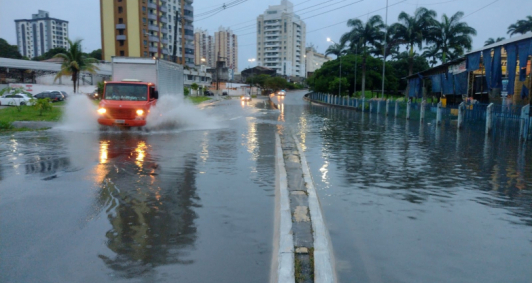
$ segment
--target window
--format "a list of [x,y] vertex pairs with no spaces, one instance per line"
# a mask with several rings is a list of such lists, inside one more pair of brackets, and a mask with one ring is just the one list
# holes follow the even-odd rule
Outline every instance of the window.
[[124,46],[124,40],[119,40],[119,46]]
[[144,46],[147,46],[147,41],[145,39],[143,42]]
[[125,52],[123,50],[121,51],[120,52],[120,56],[125,56]]
[[123,24],[123,18],[119,18],[118,21],[119,24]]
[[121,7],[122,6],[118,7],[118,13],[122,13],[123,12],[123,8]]
[[146,24],[146,18],[142,18],[143,22],[143,24]]
[[142,8],[143,13],[144,12],[146,12],[146,7],[144,5]]
[[148,56],[148,52],[144,51],[144,57],[147,57]]

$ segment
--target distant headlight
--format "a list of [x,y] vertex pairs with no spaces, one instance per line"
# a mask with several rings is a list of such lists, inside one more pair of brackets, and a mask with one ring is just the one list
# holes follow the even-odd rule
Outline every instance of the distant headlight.
[[102,115],[106,113],[106,109],[104,108],[100,108],[99,110],[98,108],[98,113]]
[[138,116],[142,116],[144,114],[144,110],[139,110],[141,109],[137,110],[136,112]]

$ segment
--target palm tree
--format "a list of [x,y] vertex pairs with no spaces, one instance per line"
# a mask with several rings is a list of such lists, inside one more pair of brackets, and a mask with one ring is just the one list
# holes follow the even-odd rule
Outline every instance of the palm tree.
[[532,16],[527,16],[525,20],[519,20],[514,24],[513,24],[508,27],[508,31],[507,33],[511,36],[517,34],[524,34],[528,32],[532,31]]
[[439,52],[441,52],[441,59],[442,63],[446,63],[448,58],[452,60],[464,54],[465,50],[471,50],[472,44],[472,36],[477,34],[476,30],[464,22],[460,22],[460,20],[464,14],[463,12],[457,12],[450,18],[444,13],[441,18],[441,22],[435,22],[434,26],[429,33],[429,41],[435,44],[435,49]]
[[484,46],[490,45],[495,43],[498,42],[505,40],[505,38],[503,37],[497,37],[496,39],[490,38],[487,40],[485,42]]
[[352,29],[343,35],[340,40],[342,44],[350,42],[351,49],[358,44],[360,44],[362,53],[362,94],[365,95],[366,61],[370,46],[375,47],[384,36],[383,30],[385,26],[380,16],[376,15],[368,19],[368,20],[365,24],[359,19],[349,19],[346,25]]
[[[386,36],[386,51],[384,60],[385,59],[392,55],[392,58],[396,57],[400,52],[399,51],[399,41],[395,35],[395,27],[393,26],[389,26],[385,29],[387,29]],[[373,56],[378,57],[383,56],[384,50],[384,39],[383,41],[382,39],[377,42],[376,42],[374,47],[370,50],[370,52]]]
[[76,94],[77,86],[77,82],[79,77],[79,73],[83,71],[94,73],[100,69],[95,65],[98,61],[97,59],[91,58],[86,57],[82,52],[81,40],[77,40],[73,42],[69,39],[67,39],[69,46],[68,50],[64,53],[55,54],[54,58],[59,58],[63,59],[60,72],[58,72],[54,80],[54,82],[62,76],[71,76],[73,82],[74,92]]
[[409,75],[413,75],[413,69],[414,47],[422,49],[424,40],[426,43],[429,30],[434,24],[437,13],[433,10],[429,10],[423,7],[416,9],[413,16],[411,16],[405,12],[401,12],[398,18],[398,22],[391,26],[394,31],[395,38],[399,44],[403,44],[406,45],[409,52]]
[[345,53],[344,48],[345,47],[343,44],[339,44],[335,43],[335,44],[329,46],[326,51],[325,54],[325,56],[332,54],[338,57]]

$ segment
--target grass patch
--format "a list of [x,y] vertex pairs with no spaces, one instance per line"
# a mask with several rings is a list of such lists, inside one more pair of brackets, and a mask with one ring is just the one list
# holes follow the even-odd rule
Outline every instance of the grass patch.
[[52,107],[52,109],[48,111],[44,111],[41,117],[39,111],[33,107],[29,106],[22,106],[22,110],[19,112],[16,107],[11,107],[0,109],[0,125],[8,125],[5,123],[11,123],[15,121],[58,121],[61,119],[63,111],[59,108]]
[[210,97],[203,96],[199,96],[195,97],[187,96],[187,99],[194,104],[198,104],[202,102],[207,101],[211,99]]
[[4,129],[0,127],[0,133],[5,133],[22,132],[37,131],[41,131],[51,129],[49,128],[34,129],[28,128],[20,128]]

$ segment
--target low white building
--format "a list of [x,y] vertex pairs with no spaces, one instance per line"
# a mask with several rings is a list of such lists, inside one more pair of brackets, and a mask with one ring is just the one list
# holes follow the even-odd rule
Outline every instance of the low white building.
[[203,89],[206,89],[210,87],[212,82],[212,74],[208,73],[207,70],[207,66],[203,65],[199,66],[194,67],[196,68],[185,69],[184,72],[184,86],[189,88],[195,83],[200,87]]
[[306,68],[306,77],[313,73],[317,70],[321,68],[324,63],[329,61],[332,59],[322,54],[317,52],[313,47],[307,47],[306,50],[305,60]]

